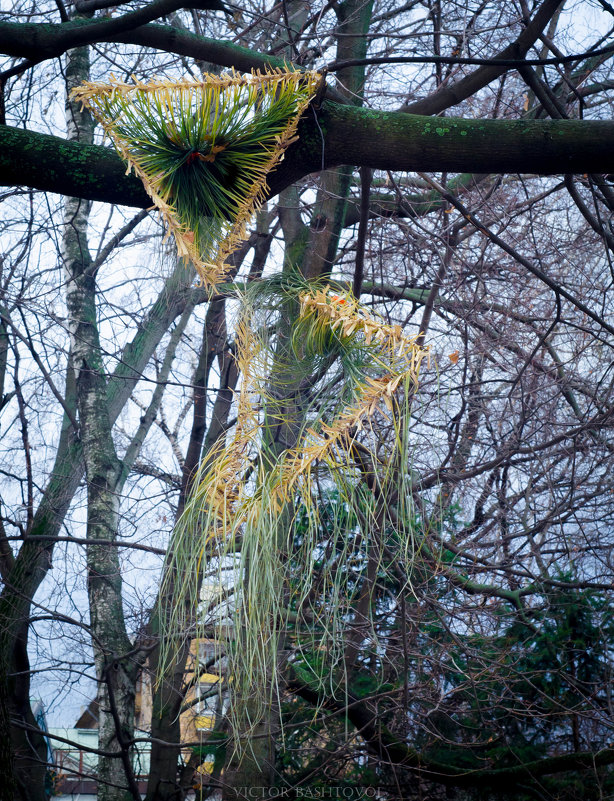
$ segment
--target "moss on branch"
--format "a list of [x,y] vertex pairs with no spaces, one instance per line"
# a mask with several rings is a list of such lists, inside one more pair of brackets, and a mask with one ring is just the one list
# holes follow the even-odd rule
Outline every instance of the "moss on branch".
[[[426,171],[553,174],[568,173],[614,173],[614,121],[543,120],[479,120],[455,118],[436,118],[370,110],[326,102],[316,116],[313,108],[308,109],[299,127],[299,140],[288,149],[284,163],[270,176],[269,187],[271,197],[307,174],[342,164],[400,171]],[[108,147],[82,145],[45,134],[0,125],[0,185],[25,186],[94,200],[144,208],[152,205],[139,180],[126,174],[123,161]]]

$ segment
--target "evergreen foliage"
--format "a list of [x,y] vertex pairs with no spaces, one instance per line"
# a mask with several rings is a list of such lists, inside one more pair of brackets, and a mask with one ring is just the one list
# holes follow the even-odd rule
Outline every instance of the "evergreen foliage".
[[179,256],[191,260],[206,283],[213,284],[224,276],[226,259],[246,235],[246,226],[267,192],[266,176],[279,163],[288,145],[294,140],[298,121],[314,94],[320,79],[316,73],[277,71],[266,73],[255,72],[246,77],[235,74],[220,76],[204,74],[202,81],[162,81],[127,83],[114,78],[109,84],[85,83],[72,91],[72,97],[88,108],[99,121],[124,159],[141,179],[177,243]]

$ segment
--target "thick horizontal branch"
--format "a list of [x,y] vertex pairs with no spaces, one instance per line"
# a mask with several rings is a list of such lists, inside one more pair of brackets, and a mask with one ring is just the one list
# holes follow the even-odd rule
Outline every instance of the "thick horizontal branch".
[[139,178],[126,174],[126,165],[114,150],[106,147],[84,145],[57,137],[7,126],[0,126],[0,184],[7,186],[25,186],[66,195],[99,201],[143,208],[151,207],[152,203]]
[[345,164],[395,171],[427,171],[549,174],[594,172],[607,173],[614,169],[614,150],[613,145],[614,121],[577,121],[568,120],[542,121],[436,118],[392,112],[384,112],[326,103],[315,122],[313,113],[305,118],[310,137],[303,135],[298,144],[308,147],[312,163],[311,171],[317,169],[323,147],[326,166]]
[[133,44],[213,63],[224,67],[233,68],[240,72],[250,72],[254,69],[288,69],[288,63],[286,59],[261,53],[255,50],[235,44],[226,40],[218,40],[198,35],[169,25],[155,24],[148,24],[133,30],[106,38],[106,40],[125,44]]
[[[313,107],[308,110],[299,128],[299,139],[288,151],[280,168],[269,177],[270,195],[274,195],[307,174],[342,164],[394,171],[425,171],[553,174],[562,173],[614,173],[614,122],[565,120],[537,121],[481,120],[453,118],[434,118],[391,112],[374,111],[326,102],[317,114]],[[124,163],[111,149],[99,146],[86,146],[56,137],[0,125],[0,185],[22,186],[100,201],[147,208],[151,204],[138,179],[125,174]]]
[[[0,22],[0,53],[10,56],[26,58],[36,63],[49,58],[57,57],[71,48],[97,41],[101,41],[147,24],[152,21],[187,6],[185,0],[155,0],[141,8],[113,18],[86,19],[77,18],[68,22],[53,24]],[[212,10],[223,10],[222,4],[217,0],[193,0],[188,7]]]

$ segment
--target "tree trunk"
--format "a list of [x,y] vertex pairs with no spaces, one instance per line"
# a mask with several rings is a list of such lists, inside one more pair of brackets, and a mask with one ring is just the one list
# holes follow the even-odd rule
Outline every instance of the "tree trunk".
[[[292,203],[292,189],[288,194],[289,203],[282,217],[287,238],[284,264],[286,271],[298,268],[306,279],[316,279],[329,272],[336,253],[340,234],[343,227],[346,204],[350,183],[351,169],[339,168],[325,173],[315,204],[308,233],[298,214],[298,205]],[[274,464],[285,450],[295,446],[302,419],[302,405],[298,397],[297,370],[292,367],[291,354],[287,347],[291,322],[296,317],[297,309],[290,302],[280,323],[279,338],[280,358],[271,370],[282,389],[276,392],[276,402],[267,404],[267,417],[264,427],[263,459]],[[268,714],[256,728],[250,731],[249,744],[232,758],[224,774],[224,800],[240,798],[240,788],[268,788],[276,784],[275,752],[279,723],[279,709],[275,703]],[[348,0],[338,7],[339,32],[338,59],[363,58],[366,52],[366,34],[371,20],[372,2],[363,3],[359,0]],[[353,102],[360,102],[364,78],[364,67],[353,67],[339,72],[339,85]],[[278,559],[284,560],[284,545],[292,516],[288,509],[278,520]]]
[[[136,664],[129,656],[132,646],[126,634],[122,598],[122,585],[118,549],[112,545],[117,529],[122,466],[115,452],[107,403],[107,391],[96,319],[96,278],[88,244],[87,231],[91,202],[68,197],[65,203],[65,228],[63,240],[63,254],[67,283],[67,302],[73,365],[75,373],[80,429],[87,484],[87,538],[101,544],[90,544],[87,548],[88,594],[99,711],[99,749],[118,753],[116,757],[98,756],[98,801],[121,801],[138,796],[132,772],[129,743],[133,737]],[[69,137],[91,144],[94,125],[88,113],[67,99],[67,124]],[[89,56],[86,47],[69,51],[66,73],[67,92],[89,77]]]
[[9,777],[8,786],[1,788],[7,791],[6,799],[13,797],[9,794],[12,789],[17,800],[24,801],[41,801],[45,800],[44,786],[47,763],[47,745],[40,731],[31,709],[29,692],[30,686],[30,666],[27,651],[27,639],[28,621],[24,620],[19,628],[11,675],[8,682],[9,698],[11,717],[26,728],[11,727],[11,738],[2,735],[1,739],[8,741],[4,747],[8,750],[9,742],[12,746],[14,762],[14,779]]
[[[210,302],[205,321],[200,356],[192,382],[194,389],[193,422],[184,465],[177,514],[177,520],[184,508],[198,464],[210,451],[224,433],[238,376],[234,359],[227,350],[227,338],[225,300],[219,299]],[[190,651],[190,643],[178,638],[173,650],[175,658],[153,690],[151,731],[152,745],[146,801],[180,801],[186,794],[179,776],[179,759],[181,748],[180,710],[184,699],[182,688],[184,684],[186,664]],[[167,590],[164,596],[159,598],[150,623],[153,638],[159,640],[161,632],[160,617],[177,603],[173,584],[166,584]],[[208,429],[206,422],[206,397],[211,367],[217,358],[219,367],[220,384]],[[159,677],[159,648],[155,647],[150,656],[150,669],[153,675]],[[238,269],[249,248],[244,247],[234,256],[233,269]],[[186,616],[195,615],[196,610],[186,609]],[[171,540],[169,552],[174,548]]]

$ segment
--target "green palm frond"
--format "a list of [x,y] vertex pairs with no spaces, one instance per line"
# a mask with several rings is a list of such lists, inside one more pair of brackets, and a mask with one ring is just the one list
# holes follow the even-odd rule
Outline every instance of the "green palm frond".
[[267,192],[267,174],[278,165],[286,149],[295,138],[298,120],[314,95],[321,78],[316,72],[278,71],[263,74],[256,72],[246,77],[235,74],[224,76],[206,75],[199,81],[157,82],[130,84],[114,79],[108,84],[86,83],[72,91],[72,97],[87,107],[102,125],[123,158],[141,179],[177,243],[179,255],[192,261],[205,283],[213,284],[225,275],[224,261],[246,235],[246,226]]

